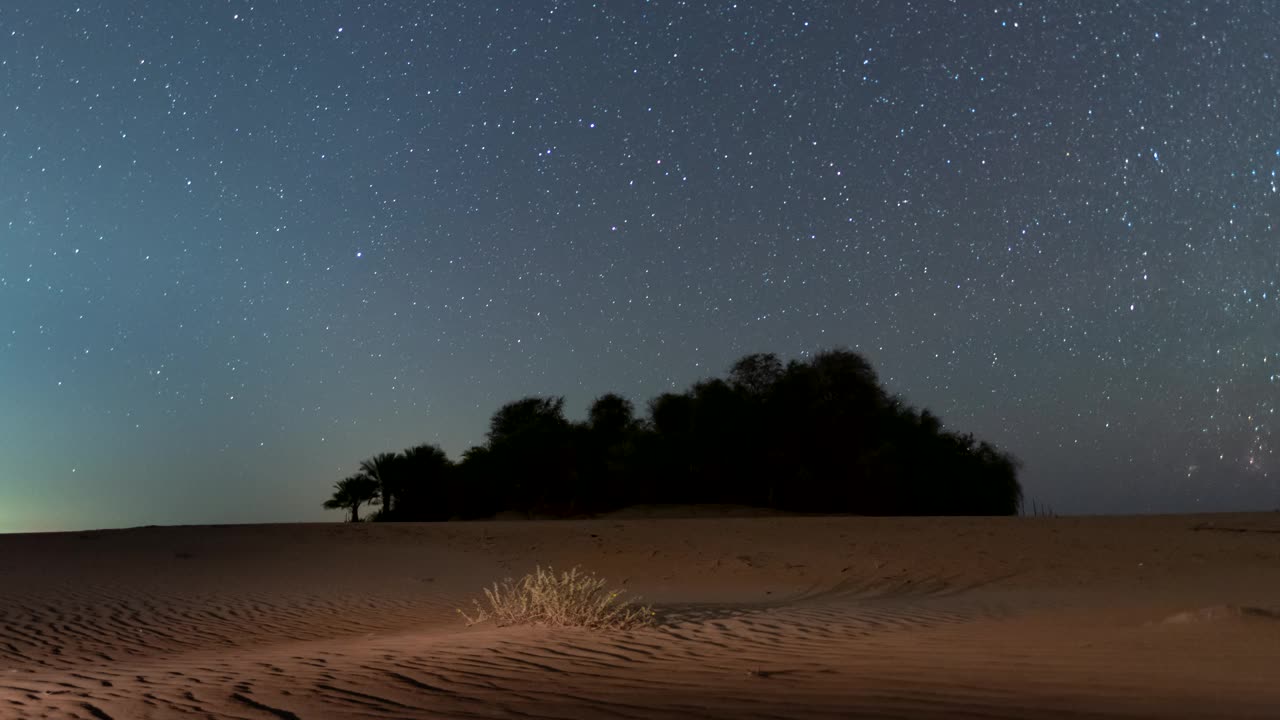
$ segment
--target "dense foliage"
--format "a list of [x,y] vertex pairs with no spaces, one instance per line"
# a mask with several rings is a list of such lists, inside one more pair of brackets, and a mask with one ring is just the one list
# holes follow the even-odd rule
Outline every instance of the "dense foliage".
[[638,504],[742,504],[798,512],[882,515],[1008,515],[1017,513],[1022,498],[1017,461],[984,441],[945,430],[936,416],[910,407],[884,392],[870,364],[860,354],[834,349],[785,365],[773,354],[747,355],[732,366],[727,378],[703,380],[682,393],[665,393],[649,401],[647,417],[638,418],[630,401],[610,393],[594,401],[584,423],[565,419],[562,398],[527,397],[504,405],[493,415],[484,444],[469,449],[456,464],[432,444],[375,456],[361,463],[359,474],[341,482],[327,506],[354,510],[362,501],[382,505],[372,519],[415,521],[483,518],[505,511],[554,516],[586,515]]

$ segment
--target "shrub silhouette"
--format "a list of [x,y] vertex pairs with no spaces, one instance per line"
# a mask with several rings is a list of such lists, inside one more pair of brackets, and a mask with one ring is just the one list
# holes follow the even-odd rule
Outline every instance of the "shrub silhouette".
[[375,481],[383,504],[375,520],[474,519],[505,511],[561,517],[598,513],[639,503],[740,504],[797,512],[884,515],[1016,514],[1022,503],[1018,461],[985,441],[946,429],[938,417],[885,392],[871,364],[858,353],[836,348],[785,363],[768,353],[746,355],[732,365],[726,378],[703,379],[680,393],[666,392],[648,401],[646,417],[637,419],[632,402],[611,392],[595,399],[584,422],[566,420],[563,397],[526,397],[503,405],[492,416],[484,443],[468,450],[456,465],[432,445],[377,455],[359,464],[361,471]]

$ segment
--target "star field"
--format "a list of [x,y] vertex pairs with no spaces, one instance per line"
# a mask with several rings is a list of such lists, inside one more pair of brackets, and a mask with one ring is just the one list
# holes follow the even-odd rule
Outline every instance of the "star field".
[[178,523],[315,520],[328,487],[371,453],[437,441],[454,457],[482,438],[487,418],[501,403],[529,394],[563,394],[576,418],[594,396],[613,389],[638,402],[717,373],[748,351],[793,356],[840,345],[866,354],[890,390],[1021,457],[1026,495],[1065,513],[1280,508],[1280,178],[1280,10],[1271,3],[929,2],[794,3],[590,2],[53,2],[14,0],[0,10],[0,400],[0,531]]

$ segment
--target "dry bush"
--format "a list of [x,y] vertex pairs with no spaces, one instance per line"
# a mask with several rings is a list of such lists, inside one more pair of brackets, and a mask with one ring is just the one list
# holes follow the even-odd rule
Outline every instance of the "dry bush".
[[480,599],[473,600],[475,615],[470,615],[460,609],[458,613],[471,625],[491,620],[499,626],[537,624],[558,627],[580,627],[611,630],[625,630],[652,624],[655,614],[650,606],[640,606],[619,598],[623,591],[605,590],[605,580],[579,571],[576,567],[557,576],[550,567],[544,571],[540,566],[516,582],[509,578],[484,590],[488,607],[481,604]]

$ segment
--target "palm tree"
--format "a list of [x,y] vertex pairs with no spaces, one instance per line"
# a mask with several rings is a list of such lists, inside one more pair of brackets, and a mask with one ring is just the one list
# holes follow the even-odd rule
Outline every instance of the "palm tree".
[[347,477],[335,483],[335,490],[334,495],[323,503],[324,509],[339,509],[350,510],[350,522],[360,522],[358,512],[360,505],[368,503],[377,504],[378,492],[378,482],[364,472]]
[[393,452],[384,452],[360,462],[359,468],[362,473],[366,474],[376,482],[381,498],[383,519],[390,519],[394,510],[393,499],[398,487],[401,455]]

